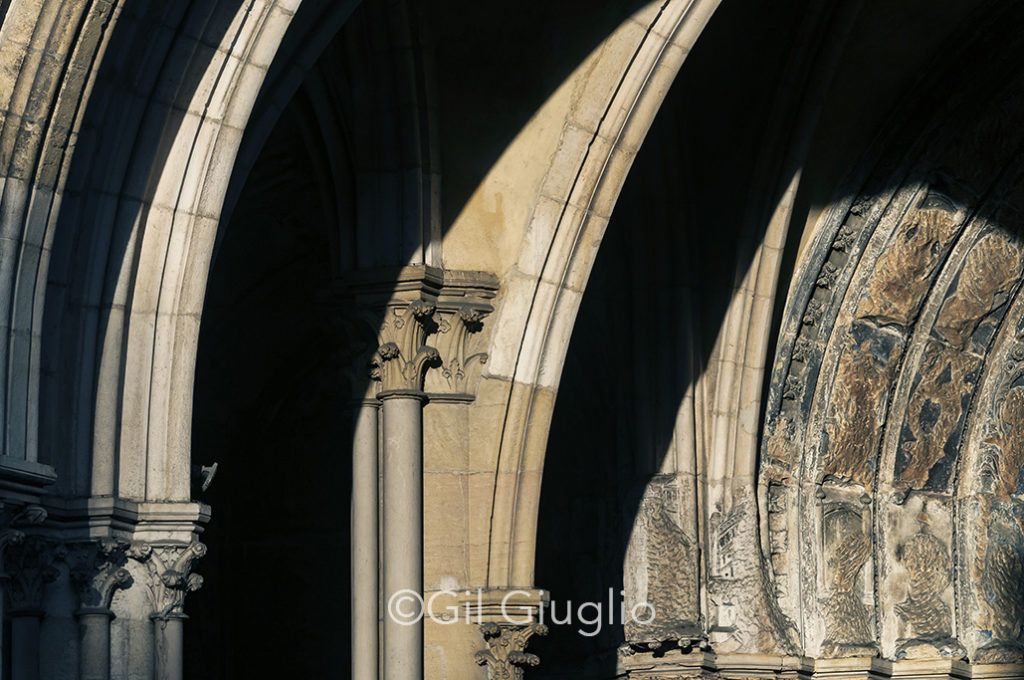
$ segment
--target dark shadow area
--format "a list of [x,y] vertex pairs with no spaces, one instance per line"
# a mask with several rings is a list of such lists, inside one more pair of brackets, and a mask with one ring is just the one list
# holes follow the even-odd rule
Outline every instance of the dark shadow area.
[[[387,247],[372,257],[375,266],[403,264],[412,254],[379,233],[366,233],[365,226],[380,222],[371,213],[392,214],[396,198],[379,188],[393,175],[408,171],[406,149],[387,145],[387,134],[402,135],[399,107],[408,107],[408,92],[398,91],[389,51],[401,48],[380,19],[396,20],[382,1],[370,0],[354,11],[280,118],[248,176],[232,180],[242,184],[219,242],[207,290],[197,361],[193,417],[193,465],[219,465],[211,487],[197,496],[212,506],[213,517],[202,538],[210,550],[198,568],[207,585],[188,597],[186,676],[192,678],[349,677],[349,506],[351,486],[351,394],[363,392],[368,373],[351,374],[360,339],[347,336],[359,312],[331,298],[339,283],[363,260],[367,242]],[[411,56],[432,91],[425,96],[432,120],[438,126],[442,183],[442,228],[447,227],[510,141],[581,61],[643,2],[477,3],[459,0],[439,4],[409,3],[407,11],[422,44]]]
[[197,369],[193,430],[195,464],[219,464],[214,481],[202,498],[215,512],[203,539],[210,549],[200,568],[207,586],[189,597],[186,666],[188,678],[346,677],[337,670],[348,667],[349,520],[348,493],[352,481],[348,443],[352,436],[347,414],[349,389],[344,338],[338,333],[329,294],[333,274],[327,223],[301,133],[301,117],[296,103],[286,111],[251,174],[234,217],[234,228],[220,248],[216,271],[207,295]]
[[[644,490],[658,475],[673,444],[679,407],[689,386],[704,371],[730,302],[737,273],[745,273],[752,261],[745,239],[760,240],[764,230],[750,234],[749,201],[777,204],[780,194],[760,184],[755,164],[760,149],[774,142],[758,122],[767,119],[792,43],[778,37],[791,34],[807,4],[794,2],[771,8],[726,0],[711,20],[672,87],[635,162],[618,201],[587,286],[568,351],[549,436],[539,514],[536,562],[536,586],[549,590],[564,615],[564,603],[608,602],[610,589],[618,603],[627,548]],[[888,63],[874,64],[864,73],[841,73],[824,106],[825,129],[813,140],[811,158],[819,173],[807,191],[799,195],[785,252],[768,357],[771,363],[803,226],[814,205],[828,202],[845,177],[863,185],[868,169],[887,179],[936,112],[964,100],[963,92],[988,93],[1009,81],[1016,65],[994,75],[985,59],[982,37],[1001,22],[989,20],[978,23],[939,22],[944,40],[922,38],[917,52],[900,45],[887,55],[902,71],[891,73],[883,92],[855,102],[853,84],[878,76]],[[551,625],[548,636],[531,638],[530,648],[542,661],[529,677],[613,679],[625,633],[618,619],[589,637],[595,626]],[[880,20],[873,34],[873,15],[866,10],[845,68],[853,69],[896,30]],[[1003,35],[1018,17],[1011,10],[993,35]],[[942,86],[920,89],[922,72]],[[879,161],[879,143],[889,150],[891,159]],[[947,39],[958,49],[935,49]],[[894,128],[877,140],[887,120]],[[912,12],[897,19],[914,24]],[[888,187],[875,185],[867,189],[879,193]]]
[[549,2],[447,0],[439,3],[422,3],[419,10],[427,23],[434,47],[443,173],[442,222],[445,228],[455,219],[471,195],[511,141],[550,96],[604,39],[646,3],[642,0],[628,0],[623,2],[576,0]]
[[[721,327],[737,276],[749,268],[753,251],[745,244],[760,241],[764,231],[748,232],[749,202],[769,189],[753,185],[759,150],[768,142],[760,122],[769,116],[791,43],[775,39],[800,23],[803,2],[770,6],[726,1],[716,12],[676,79],[630,171],[597,257],[575,325],[552,422],[542,488],[535,579],[557,602],[608,601],[609,588],[620,597],[626,548],[644,489],[661,467],[673,440],[677,411],[687,389],[703,371]],[[604,626],[599,636],[585,637],[572,626],[551,626],[550,634],[531,643],[543,662],[532,674],[536,677],[610,678],[615,675],[618,648],[625,640],[616,611],[616,624]]]

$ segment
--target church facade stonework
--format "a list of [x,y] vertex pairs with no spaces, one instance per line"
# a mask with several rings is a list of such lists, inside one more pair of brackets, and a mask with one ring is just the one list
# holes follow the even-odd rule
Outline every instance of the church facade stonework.
[[735,0],[496,2],[393,0],[1,0],[0,17],[0,680],[227,680],[272,677],[415,680],[836,678],[1024,679],[1024,8],[1001,0],[855,0],[752,3]]

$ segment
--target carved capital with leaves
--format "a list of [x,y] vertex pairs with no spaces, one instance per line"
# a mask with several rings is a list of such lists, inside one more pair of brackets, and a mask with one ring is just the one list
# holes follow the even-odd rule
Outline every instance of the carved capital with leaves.
[[524,651],[529,641],[534,635],[547,635],[547,625],[536,623],[521,625],[513,625],[493,623],[485,623],[480,626],[487,649],[476,652],[475,659],[478,665],[487,666],[490,680],[523,680],[525,667],[539,666],[540,659],[535,655]]
[[399,390],[422,391],[424,374],[427,368],[440,363],[440,355],[438,350],[426,344],[426,337],[436,328],[433,319],[436,308],[433,302],[422,300],[390,304],[379,332],[380,343],[372,361],[371,377],[381,382],[380,391],[385,392]]
[[55,581],[60,573],[54,562],[64,557],[66,550],[62,544],[50,541],[38,536],[27,536],[13,542],[9,541],[4,554],[4,562],[9,581],[9,592],[13,615],[24,615],[41,614],[42,600],[46,585]]
[[446,304],[439,302],[436,316],[438,331],[433,341],[438,345],[442,362],[439,371],[441,380],[435,379],[435,386],[448,394],[471,394],[474,390],[475,379],[479,374],[481,366],[488,361],[482,330],[484,318],[493,311],[493,306],[482,301],[462,301]]
[[167,545],[153,545],[142,543],[133,544],[126,549],[126,555],[145,566],[147,578],[145,583],[153,610],[152,619],[165,620],[184,616],[183,607],[186,594],[198,590],[204,582],[200,575],[191,572],[194,561],[206,555],[207,547],[196,540],[189,544]]
[[128,560],[127,551],[130,544],[126,541],[106,538],[92,542],[74,545],[69,548],[68,562],[70,566],[70,578],[78,593],[80,608],[78,614],[110,614],[111,602],[115,591],[119,588],[127,588],[131,583],[131,577],[126,565]]

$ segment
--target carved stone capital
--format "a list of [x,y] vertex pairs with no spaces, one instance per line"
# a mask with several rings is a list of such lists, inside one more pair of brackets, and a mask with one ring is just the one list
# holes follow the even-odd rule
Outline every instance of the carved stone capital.
[[[353,374],[354,398],[358,401],[373,399],[380,393],[426,391],[432,395],[447,395],[461,401],[470,400],[482,364],[487,360],[483,319],[494,310],[490,302],[497,295],[498,279],[489,273],[437,269],[432,267],[416,266],[402,269],[358,272],[349,280],[339,283],[340,304],[354,305],[358,312],[348,317],[359,320],[343,324],[343,333],[357,369]],[[366,390],[362,389],[367,358],[370,364],[370,377],[379,383]],[[426,371],[437,366],[440,371]]]
[[41,614],[42,596],[46,585],[56,580],[60,572],[54,565],[55,560],[64,558],[66,551],[62,544],[50,542],[38,536],[24,536],[14,544],[9,542],[4,557],[5,570],[9,579],[9,593],[13,616]]
[[438,328],[437,335],[431,340],[438,346],[441,362],[439,379],[434,379],[434,388],[448,394],[466,395],[472,393],[481,367],[488,359],[483,340],[483,319],[493,311],[493,307],[482,300],[467,300],[446,304],[439,302],[435,318]]
[[541,660],[535,655],[524,651],[531,637],[535,635],[547,635],[547,625],[536,623],[521,625],[512,625],[492,623],[485,623],[480,626],[487,649],[479,651],[475,654],[476,663],[481,666],[487,665],[490,680],[523,680],[525,667],[537,666]]
[[18,506],[13,510],[6,508],[0,509],[0,582],[8,577],[5,569],[6,557],[7,547],[21,545],[27,536],[19,527],[25,527],[40,524],[47,516],[46,510],[36,504],[26,506]]
[[145,543],[135,543],[126,548],[126,555],[145,566],[147,579],[145,583],[153,610],[152,618],[162,620],[184,617],[183,606],[186,593],[198,590],[203,584],[202,576],[190,572],[195,561],[206,554],[206,546],[197,541],[188,544],[168,545],[152,545]]
[[380,391],[385,392],[400,390],[407,391],[422,391],[424,374],[428,366],[439,364],[440,356],[438,350],[425,344],[427,335],[434,329],[433,317],[436,307],[431,301],[414,300],[410,302],[395,302],[388,305],[387,313],[379,332],[380,344],[372,361],[371,377],[380,381]]
[[130,573],[125,567],[128,561],[127,550],[129,546],[128,542],[111,539],[101,539],[94,542],[74,545],[69,550],[70,578],[78,593],[80,606],[78,614],[110,614],[111,600],[116,589],[128,587],[131,583]]

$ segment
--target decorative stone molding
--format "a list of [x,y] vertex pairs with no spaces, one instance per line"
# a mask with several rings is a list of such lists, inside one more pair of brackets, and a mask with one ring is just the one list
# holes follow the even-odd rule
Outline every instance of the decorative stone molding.
[[919,680],[966,680],[970,679],[1007,680],[1023,677],[1024,664],[992,664],[980,665],[950,658],[891,661],[874,657],[857,657],[837,659],[819,659],[803,656],[790,656],[743,654],[717,654],[703,650],[674,649],[650,651],[621,657],[619,661],[619,676],[631,680],[731,680],[797,678],[808,680],[821,680],[835,678],[857,678],[861,680],[894,680],[900,678]]
[[480,627],[487,649],[476,652],[475,659],[478,665],[487,667],[490,680],[521,680],[524,676],[524,667],[538,666],[541,660],[535,655],[524,651],[531,637],[535,635],[547,635],[547,625],[536,623],[528,624],[523,626],[492,623],[485,623]]
[[207,546],[197,541],[183,545],[153,545],[146,543],[136,543],[129,546],[126,551],[126,555],[144,565],[147,570],[147,579],[145,583],[153,610],[151,617],[158,620],[184,617],[183,606],[186,594],[197,590],[204,584],[201,575],[191,573],[193,562],[206,554]]
[[43,593],[46,585],[55,581],[60,573],[53,563],[65,556],[66,550],[63,544],[52,542],[38,536],[28,536],[13,546],[9,544],[5,552],[5,569],[9,579],[9,591],[12,615],[41,615]]
[[536,621],[540,618],[542,609],[550,600],[550,595],[546,590],[509,588],[505,589],[471,590],[463,591],[456,596],[456,604],[466,622],[479,624],[494,623],[517,624],[525,625]]
[[129,542],[112,539],[101,539],[94,542],[74,545],[69,548],[70,580],[78,591],[80,608],[76,614],[110,614],[111,603],[115,590],[128,587],[131,583],[130,573],[125,567],[128,560],[127,551]]
[[[16,514],[19,508],[32,506],[37,507],[46,487],[54,483],[57,477],[53,467],[17,456],[0,454],[0,514]],[[0,525],[5,523],[0,519]]]

